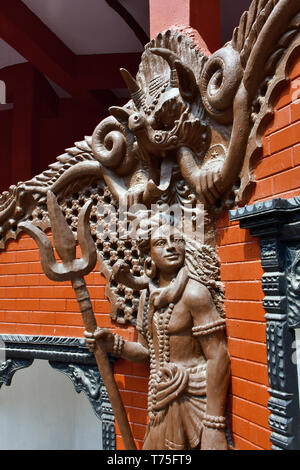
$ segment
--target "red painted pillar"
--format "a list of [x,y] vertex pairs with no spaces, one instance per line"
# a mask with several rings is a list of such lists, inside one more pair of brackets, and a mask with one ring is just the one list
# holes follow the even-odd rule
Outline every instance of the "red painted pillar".
[[11,126],[13,110],[11,109],[6,109],[0,106],[0,134],[1,138],[0,159],[1,170],[0,175],[0,192],[7,190],[11,181],[11,170],[10,166],[11,154]]
[[31,178],[33,174],[33,166],[35,166],[35,162],[38,158],[39,140],[39,121],[37,89],[35,85],[35,76],[38,72],[29,64],[25,64],[23,70],[20,82],[14,92],[14,105],[12,125],[11,166],[11,180],[13,185],[21,181],[25,181]]
[[149,0],[150,12],[150,33],[152,39],[157,33],[173,26],[189,26],[197,30],[200,35],[207,45],[211,53],[220,48],[220,0]]
[[[30,179],[44,169],[41,164],[43,155],[40,154],[40,121],[41,117],[56,117],[58,108],[58,103],[59,99],[44,76],[29,63],[25,63],[0,69],[0,79],[5,80],[7,91],[7,102],[13,104],[13,108],[10,112],[10,132],[4,136],[6,141],[10,140],[10,157],[6,158],[7,154],[0,149],[0,164],[5,164],[7,176],[5,182],[0,174],[1,188],[4,182],[5,190],[12,184]],[[56,136],[48,136],[48,140]],[[44,145],[47,146],[47,140]]]

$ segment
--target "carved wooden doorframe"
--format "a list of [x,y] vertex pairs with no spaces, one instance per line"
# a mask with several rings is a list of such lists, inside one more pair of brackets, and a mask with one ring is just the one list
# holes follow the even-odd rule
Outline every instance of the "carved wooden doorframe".
[[[102,448],[104,450],[115,450],[115,437],[114,416],[104,384],[100,375],[93,355],[88,352],[83,339],[68,337],[33,336],[21,335],[0,335],[0,350],[5,352],[5,361],[0,364],[0,389],[3,384],[10,387],[14,375],[17,371],[31,366],[35,359],[47,360],[52,368],[66,375],[72,382],[77,393],[84,392],[88,399],[92,407],[95,414],[100,421],[102,429]],[[113,365],[113,358],[109,357],[111,365]]]
[[273,432],[271,435],[272,449],[278,449],[295,450],[300,448],[300,434],[299,430],[300,416],[299,391],[297,373],[297,358],[295,330],[300,327],[300,308],[298,284],[298,262],[300,251],[300,197],[288,199],[278,198],[258,203],[231,211],[231,220],[239,220],[241,228],[249,229],[252,236],[260,237],[260,245],[261,261],[264,272],[262,279],[262,286],[265,296],[263,303],[265,310],[268,371],[270,398],[268,402],[268,407],[270,411],[269,424]]

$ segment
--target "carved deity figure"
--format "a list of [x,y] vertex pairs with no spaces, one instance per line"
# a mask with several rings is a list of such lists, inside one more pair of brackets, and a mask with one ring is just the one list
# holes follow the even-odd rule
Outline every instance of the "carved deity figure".
[[[222,290],[218,277],[218,266],[217,257],[213,249],[187,238],[173,225],[159,223],[159,217],[155,216],[141,223],[137,233],[139,248],[146,255],[145,264],[145,272],[148,278],[138,279],[142,292],[137,320],[138,342],[127,341],[107,329],[98,328],[94,334],[85,332],[87,344],[93,351],[97,340],[105,341],[106,351],[128,360],[144,363],[150,363],[150,374],[148,396],[149,421],[143,449],[227,449],[227,442],[225,434],[226,422],[224,415],[230,370],[230,362],[224,337],[225,323],[222,307]],[[119,263],[115,271],[115,278],[130,285],[134,282],[126,264]]]

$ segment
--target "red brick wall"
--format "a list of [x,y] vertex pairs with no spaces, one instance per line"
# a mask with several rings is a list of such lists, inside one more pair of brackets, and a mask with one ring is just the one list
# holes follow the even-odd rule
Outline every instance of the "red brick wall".
[[[235,446],[239,450],[256,449],[270,449],[270,430],[268,424],[269,413],[267,408],[268,394],[268,382],[264,310],[262,304],[264,296],[261,286],[262,271],[260,260],[259,240],[249,235],[249,231],[240,229],[238,222],[229,222],[227,215],[219,220],[217,232],[219,251],[221,262],[221,278],[225,285],[228,344],[231,357],[232,371],[232,383],[229,399],[230,415]],[[263,153],[256,165],[255,172],[257,183],[249,204],[276,197],[289,198],[300,194],[300,62],[298,59],[291,72],[291,83],[282,89],[276,101],[274,118],[266,130],[263,139]],[[299,91],[297,99],[297,87]]]
[[[56,336],[77,337],[83,337],[84,328],[72,287],[69,282],[56,283],[49,280],[43,273],[39,259],[39,252],[34,241],[26,235],[22,234],[17,241],[9,241],[6,250],[0,253],[0,334],[14,334]],[[149,371],[144,367],[121,360],[115,365],[115,375],[136,440],[138,448],[142,447],[142,442],[146,429],[147,411],[147,391]],[[115,332],[119,332],[125,339],[133,341],[137,338],[133,327],[120,327],[109,319],[110,306],[109,302],[105,297],[105,279],[96,269],[88,275],[86,279],[98,325],[102,327],[109,327]],[[122,449],[123,445],[118,428],[116,427],[117,448]]]

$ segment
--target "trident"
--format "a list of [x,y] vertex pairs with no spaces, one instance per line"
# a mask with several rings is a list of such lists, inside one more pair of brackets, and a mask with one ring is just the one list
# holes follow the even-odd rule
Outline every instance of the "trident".
[[[93,270],[97,261],[97,255],[94,241],[91,235],[89,224],[89,218],[92,205],[92,201],[88,201],[79,213],[77,235],[82,254],[81,259],[76,259],[76,241],[72,232],[68,225],[53,193],[48,190],[47,195],[47,204],[55,249],[63,262],[56,262],[52,245],[47,235],[31,223],[26,221],[18,225],[33,238],[39,247],[42,268],[46,276],[51,280],[61,282],[70,280],[74,289],[86,330],[92,333],[96,330],[97,325],[84,277]],[[131,431],[123,403],[108,360],[103,341],[97,340],[94,354],[100,374],[106,387],[112,408],[126,449],[131,450],[137,450]]]

